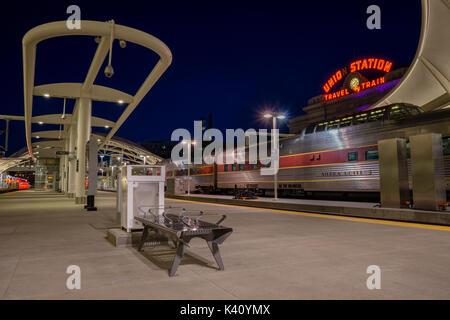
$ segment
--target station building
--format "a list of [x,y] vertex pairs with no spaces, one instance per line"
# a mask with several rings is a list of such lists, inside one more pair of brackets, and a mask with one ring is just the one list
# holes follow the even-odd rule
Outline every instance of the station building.
[[371,58],[364,58],[354,61],[334,72],[322,86],[322,93],[309,99],[307,105],[302,108],[305,114],[290,119],[289,124],[289,130],[291,134],[298,134],[307,128],[309,124],[331,120],[335,118],[356,112],[362,111],[370,107],[384,96],[401,81],[402,78],[408,70],[408,66],[395,67],[393,62],[385,59],[369,57]]

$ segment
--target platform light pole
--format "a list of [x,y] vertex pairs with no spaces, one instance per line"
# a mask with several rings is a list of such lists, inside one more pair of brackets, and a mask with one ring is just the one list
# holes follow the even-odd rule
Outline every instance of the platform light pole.
[[190,194],[190,171],[191,153],[191,146],[196,144],[196,142],[191,140],[183,140],[182,143],[184,144],[188,144],[187,158],[188,158],[187,166],[188,176],[188,197]]
[[[272,118],[273,129],[271,130],[275,131],[277,128],[277,119],[283,120],[287,118],[286,117],[284,113],[276,112],[267,112],[264,114],[264,118],[268,118],[266,119]],[[278,170],[277,171],[274,175],[274,200],[277,200],[278,198]],[[278,160],[279,158],[279,146],[274,144],[273,149],[273,150],[278,157]],[[273,141],[271,141],[271,144],[273,144]],[[278,161],[279,164],[279,160]]]

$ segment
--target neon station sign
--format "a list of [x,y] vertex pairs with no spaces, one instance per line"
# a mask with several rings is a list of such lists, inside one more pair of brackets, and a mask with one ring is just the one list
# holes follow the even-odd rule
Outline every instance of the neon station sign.
[[[393,63],[389,60],[374,58],[366,58],[351,62],[348,66],[336,71],[324,84],[322,88],[324,92],[323,97],[325,102],[342,97],[363,90],[377,86],[386,82],[384,76],[369,80],[362,76],[360,72],[367,70],[372,70],[384,72],[384,74],[390,72]],[[344,79],[345,82],[341,89],[331,92],[332,88]]]

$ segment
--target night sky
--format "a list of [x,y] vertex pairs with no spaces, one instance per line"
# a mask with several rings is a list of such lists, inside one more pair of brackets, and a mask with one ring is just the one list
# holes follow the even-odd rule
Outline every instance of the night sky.
[[[23,115],[22,38],[29,29],[44,23],[67,19],[66,8],[72,3],[80,6],[82,20],[106,21],[112,19],[117,23],[139,29],[155,36],[167,44],[173,55],[173,63],[116,134],[137,142],[168,139],[175,128],[185,128],[192,130],[194,121],[213,113],[213,126],[222,130],[229,128],[259,128],[270,126],[260,121],[260,112],[267,108],[285,111],[292,117],[300,114],[308,99],[321,93],[321,86],[334,72],[357,58],[376,57],[392,60],[395,67],[410,64],[415,54],[420,35],[421,7],[419,0],[391,1],[364,0],[350,1],[216,1],[129,1],[108,2],[96,1],[74,1],[36,2],[20,1],[2,3],[2,18],[1,75],[2,100],[0,114]],[[97,46],[92,37],[62,37],[44,41],[37,46],[35,85],[58,82],[83,82]],[[124,50],[115,41],[112,63],[116,74],[110,79],[104,76],[102,67],[95,83],[121,90],[134,95],[158,59],[157,55],[144,48],[129,43]],[[34,97],[33,116],[62,111],[63,99]],[[93,102],[93,115],[116,121],[124,107],[114,103]],[[10,154],[25,146],[25,132],[23,122],[10,122]],[[381,30],[368,30],[366,8],[373,3],[381,7]],[[35,124],[32,131],[57,129],[57,126]],[[69,101],[68,112],[72,110],[74,101]],[[0,119],[0,130],[4,129],[4,121]]]

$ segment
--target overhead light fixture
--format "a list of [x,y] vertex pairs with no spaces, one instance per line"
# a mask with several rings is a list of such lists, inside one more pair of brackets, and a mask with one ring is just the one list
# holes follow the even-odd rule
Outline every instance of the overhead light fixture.
[[47,98],[51,97],[50,96],[50,94],[46,93],[44,93],[43,96]]
[[43,125],[45,123],[41,121],[38,122],[39,125]]
[[272,116],[272,114],[264,114],[264,118],[271,118]]
[[125,102],[123,100],[119,100],[117,101],[119,104],[123,104]]
[[107,129],[110,127],[107,125],[103,126]]
[[41,138],[39,137],[41,136],[36,136],[37,139]]

